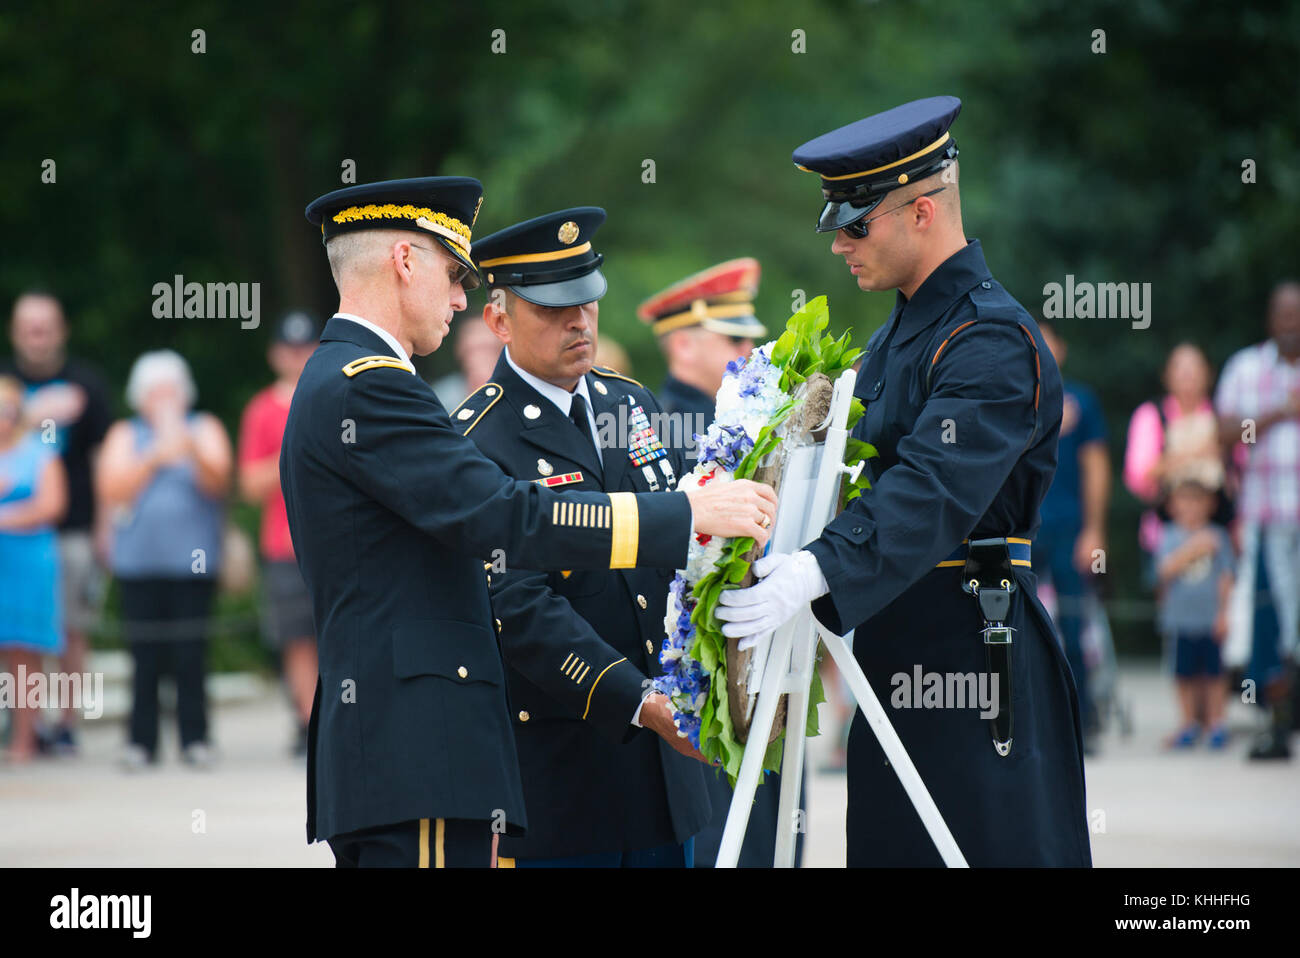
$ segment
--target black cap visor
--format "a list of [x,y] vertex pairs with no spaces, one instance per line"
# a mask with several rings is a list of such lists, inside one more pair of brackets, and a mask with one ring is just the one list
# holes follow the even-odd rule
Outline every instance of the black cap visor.
[[837,231],[869,215],[883,200],[884,193],[871,197],[855,198],[851,201],[842,201],[829,200],[825,205],[819,218],[816,229],[820,233]]
[[554,282],[523,285],[508,285],[512,292],[528,302],[547,307],[561,308],[580,305],[596,301],[602,298],[607,290],[607,280],[598,268],[579,276]]

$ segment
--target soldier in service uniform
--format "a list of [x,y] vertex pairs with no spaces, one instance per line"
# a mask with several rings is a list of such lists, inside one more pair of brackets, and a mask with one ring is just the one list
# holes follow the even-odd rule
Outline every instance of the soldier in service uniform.
[[[1080,718],[1075,686],[1052,624],[1036,596],[1029,555],[1041,501],[1054,475],[1062,406],[1062,378],[1033,319],[989,273],[979,241],[965,238],[958,198],[957,150],[949,131],[961,101],[936,96],[897,107],[811,140],[793,153],[796,165],[820,175],[825,204],[816,229],[835,234],[831,250],[844,257],[861,290],[898,290],[893,315],[870,340],[855,391],[867,409],[854,434],[878,447],[879,457],[869,460],[873,488],[854,501],[805,550],[759,560],[759,585],[723,594],[724,634],[749,637],[767,633],[811,601],[816,618],[838,634],[855,628],[854,653],[878,694],[897,686],[895,676],[938,672],[949,689],[964,675],[996,680],[996,709],[954,699],[937,708],[890,708],[890,718],[966,858],[972,865],[1090,865]],[[848,747],[847,861],[851,865],[938,865],[939,856],[861,713],[856,716]]]
[[771,489],[754,484],[736,491],[733,504],[696,494],[558,493],[531,482],[512,480],[462,436],[410,360],[437,349],[478,278],[472,259],[471,230],[481,198],[481,184],[469,178],[435,177],[352,186],[317,199],[306,214],[321,229],[341,303],[299,379],[285,430],[280,472],[294,548],[312,600],[319,641],[320,673],[309,729],[307,839],[328,839],[339,865],[490,866],[499,832],[523,831],[527,822],[483,562],[500,555],[508,562],[544,569],[664,568],[684,561],[691,528],[721,535],[765,535],[775,507]]
[[[684,430],[688,439],[693,431],[702,435],[714,420],[715,399],[728,363],[748,356],[757,341],[762,342],[769,333],[755,315],[755,303],[762,269],[757,259],[746,257],[723,262],[680,280],[641,303],[636,315],[654,331],[668,364],[668,374],[659,393],[665,409],[692,424]],[[771,867],[773,863],[781,776],[769,772],[756,795],[738,862],[740,867]],[[713,810],[712,821],[695,839],[695,867],[714,867],[733,792],[725,775],[707,775]],[[802,835],[796,847],[796,864],[802,853]]]
[[755,316],[753,302],[758,290],[761,269],[758,260],[747,257],[724,262],[688,277],[647,299],[637,309],[638,318],[652,327],[669,369],[658,394],[666,413],[687,415],[702,435],[714,418],[715,398],[728,363],[747,356],[768,332]]
[[[500,636],[529,821],[527,836],[503,839],[500,852],[521,866],[678,867],[692,863],[693,836],[710,819],[704,767],[686,738],[678,736],[666,698],[650,689],[651,678],[660,674],[666,597],[674,569],[530,571],[512,566],[489,570],[494,614],[501,624]],[[595,365],[599,301],[608,288],[592,241],[606,213],[593,206],[554,212],[510,227],[475,243],[474,254],[489,291],[483,320],[505,347],[490,380],[451,414],[453,423],[509,475],[560,491],[664,492],[686,471],[681,443],[664,445],[656,428],[660,411],[654,396],[636,381]]]

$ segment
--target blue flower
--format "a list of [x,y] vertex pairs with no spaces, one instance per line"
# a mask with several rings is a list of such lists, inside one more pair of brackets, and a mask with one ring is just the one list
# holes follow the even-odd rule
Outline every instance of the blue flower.
[[753,447],[753,443],[743,427],[738,425],[724,425],[716,424],[698,444],[698,457],[700,463],[715,462],[728,472],[734,472],[749,451]]
[[697,716],[691,714],[675,713],[674,719],[680,732],[684,734],[697,750],[700,745],[701,721]]

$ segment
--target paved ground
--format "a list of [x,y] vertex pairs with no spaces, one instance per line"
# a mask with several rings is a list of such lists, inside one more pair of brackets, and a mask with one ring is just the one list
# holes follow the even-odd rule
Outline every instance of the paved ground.
[[[304,766],[285,756],[292,727],[282,698],[270,688],[249,703],[223,706],[212,718],[222,761],[213,772],[195,772],[177,763],[174,729],[167,729],[162,767],[128,775],[113,765],[123,732],[119,723],[93,723],[84,732],[84,758],[0,768],[0,866],[215,865],[325,866],[333,863],[327,847],[304,844]],[[1122,695],[1133,707],[1135,727],[1132,737],[1122,741],[1113,731],[1088,769],[1088,809],[1104,813],[1104,831],[1093,835],[1094,855],[1097,865],[1212,866],[1300,866],[1300,762],[1252,766],[1241,758],[1253,713],[1239,704],[1230,717],[1241,734],[1225,753],[1164,754],[1158,742],[1174,723],[1172,690],[1151,667],[1128,667],[1122,678]],[[843,865],[844,776],[813,772],[810,784],[806,865]],[[810,744],[810,766],[816,770],[830,741],[825,737]]]

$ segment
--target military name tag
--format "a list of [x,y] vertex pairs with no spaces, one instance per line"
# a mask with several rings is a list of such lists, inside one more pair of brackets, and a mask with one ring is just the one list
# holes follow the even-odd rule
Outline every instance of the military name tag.
[[658,459],[665,458],[667,454],[640,405],[633,404],[630,409],[628,448],[628,455],[633,465],[638,468]]
[[580,471],[566,474],[549,476],[533,480],[536,483],[545,487],[550,488],[576,483],[583,482],[584,476]]

